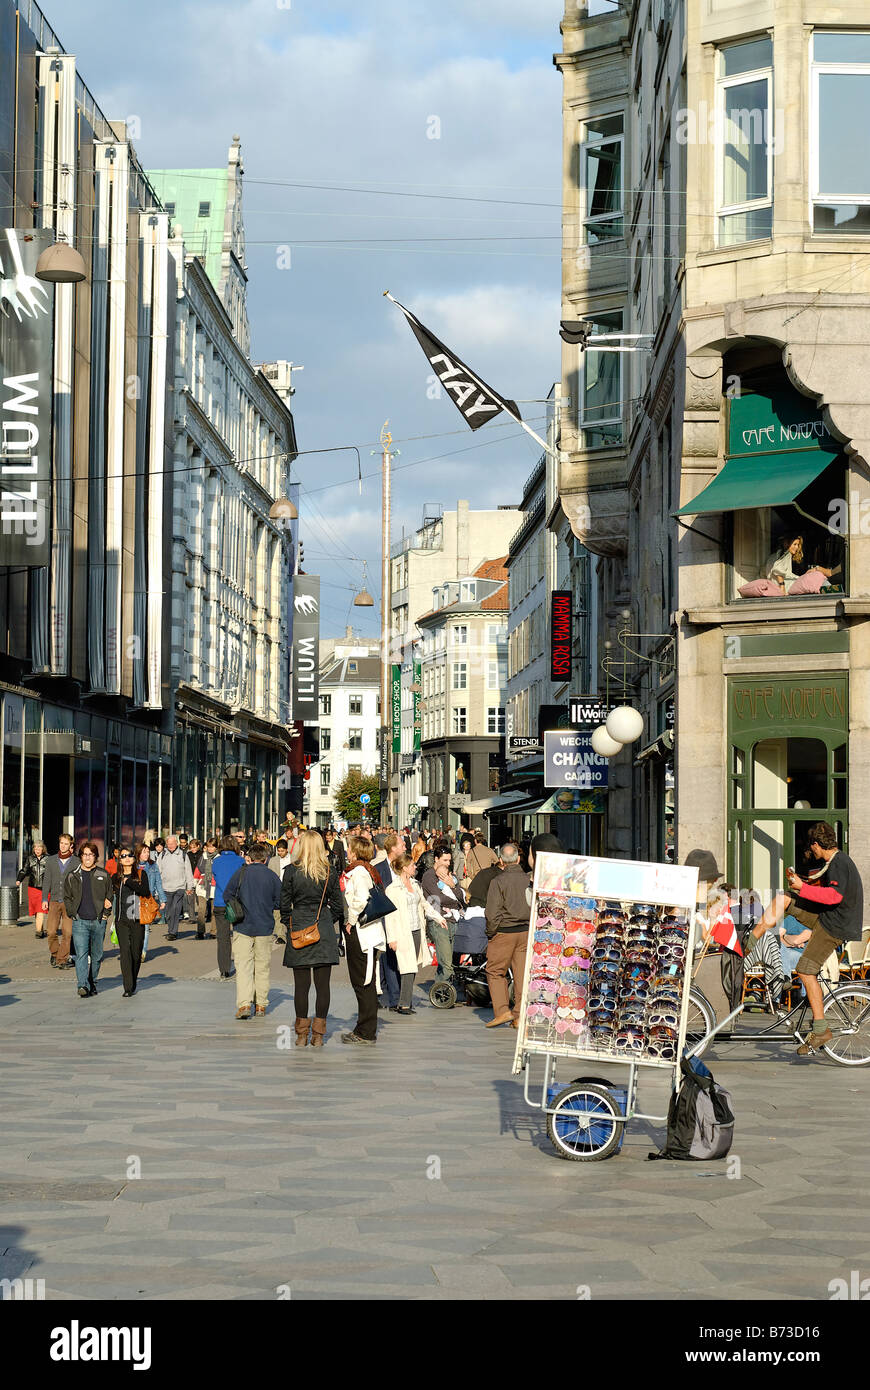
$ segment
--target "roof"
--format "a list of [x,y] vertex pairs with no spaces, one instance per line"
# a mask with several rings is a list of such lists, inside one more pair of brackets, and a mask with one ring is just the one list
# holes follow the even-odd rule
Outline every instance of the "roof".
[[[353,685],[379,685],[381,674],[379,657],[362,657],[358,658],[342,656],[338,658],[331,658],[325,667],[321,668],[319,680],[320,685],[339,685],[345,683]],[[356,661],[357,670],[350,673],[347,668],[350,661]]]
[[482,562],[470,577],[500,582],[500,587],[487,597],[477,601],[458,600],[437,609],[429,610],[416,620],[418,624],[436,617],[449,616],[457,616],[479,612],[507,612],[509,607],[508,572],[506,568],[506,556]]

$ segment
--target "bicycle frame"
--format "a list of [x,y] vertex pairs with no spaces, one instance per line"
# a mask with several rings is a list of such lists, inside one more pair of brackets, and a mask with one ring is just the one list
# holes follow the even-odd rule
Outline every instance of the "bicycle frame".
[[[784,1016],[780,1017],[767,1028],[757,1031],[735,1032],[730,1035],[727,1042],[756,1042],[760,1041],[781,1042],[801,1041],[804,1035],[803,1028],[805,1014],[809,1006],[806,997],[802,997]],[[835,1007],[844,1026],[842,1032],[849,1034],[853,1033],[866,1016],[866,1012],[859,1017],[857,1024],[843,1013],[836,999],[839,982],[834,987],[827,979],[819,977],[824,999],[833,998]],[[794,1015],[798,1015],[797,1023],[790,1032],[776,1031],[781,1025],[785,1025]],[[765,1000],[771,1011],[775,1013],[775,1007],[765,978],[764,982]],[[704,1045],[712,1039],[718,1028],[703,1040]],[[736,1017],[737,1013],[742,1012],[745,1006],[741,1005],[729,1018]],[[698,993],[704,995],[699,989]]]

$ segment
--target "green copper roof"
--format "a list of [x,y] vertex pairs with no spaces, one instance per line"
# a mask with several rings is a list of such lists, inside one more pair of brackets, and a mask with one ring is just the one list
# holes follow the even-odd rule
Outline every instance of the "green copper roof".
[[228,169],[150,170],[148,176],[155,190],[170,214],[171,223],[180,223],[186,249],[190,254],[204,257],[206,271],[215,289],[219,289],[221,274],[221,252],[223,243],[228,184]]

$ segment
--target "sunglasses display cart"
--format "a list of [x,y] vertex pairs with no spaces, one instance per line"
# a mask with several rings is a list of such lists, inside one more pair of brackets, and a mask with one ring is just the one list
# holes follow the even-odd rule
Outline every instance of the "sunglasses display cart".
[[[685,1041],[691,969],[692,922],[696,904],[698,868],[542,852],[536,859],[531,914],[531,926],[513,1073],[524,1072],[525,1103],[546,1113],[548,1134],[559,1156],[581,1162],[607,1158],[621,1149],[627,1121],[636,1118],[664,1124],[667,1117],[641,1114],[636,1108],[639,1075],[644,1068],[671,1074],[672,1087],[679,1085],[680,1059]],[[624,1084],[599,1076],[590,1069],[594,1063],[627,1066]],[[539,1102],[530,1097],[532,1060],[544,1059]]]

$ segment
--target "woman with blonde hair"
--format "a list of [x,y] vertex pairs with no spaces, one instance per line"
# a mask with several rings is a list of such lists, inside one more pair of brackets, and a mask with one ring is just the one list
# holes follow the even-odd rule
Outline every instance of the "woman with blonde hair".
[[[287,937],[283,963],[294,971],[296,1045],[304,1047],[310,1042],[313,1047],[324,1046],[330,997],[330,971],[339,961],[339,948],[335,925],[344,922],[344,906],[339,886],[337,870],[330,862],[321,834],[314,830],[304,830],[299,834],[297,859],[285,868],[282,880],[280,913]],[[298,947],[293,944],[293,936],[316,924],[319,939]],[[315,986],[315,1018],[310,1018],[308,1011],[312,972]]]

